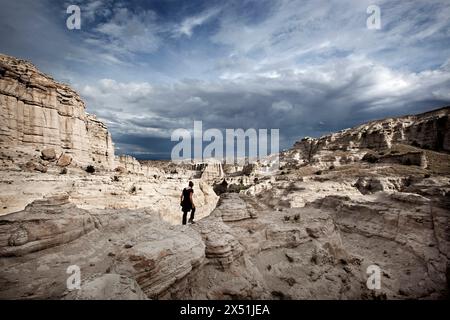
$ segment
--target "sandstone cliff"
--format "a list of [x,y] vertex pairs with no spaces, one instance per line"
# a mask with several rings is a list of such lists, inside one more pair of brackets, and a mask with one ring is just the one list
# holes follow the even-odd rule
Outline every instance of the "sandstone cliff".
[[317,139],[313,138],[307,137],[295,143],[294,149],[300,153],[299,158],[307,162],[311,162],[316,154],[321,151],[324,155],[327,151],[334,154],[341,152],[357,153],[360,149],[389,149],[395,144],[404,144],[429,150],[440,151],[450,151],[450,106],[439,109],[422,114],[372,121],[350,129],[346,129],[339,132],[324,136]]
[[4,55],[0,55],[0,153],[5,148],[19,148],[24,152],[31,155],[39,154],[37,150],[42,150],[50,147],[55,149],[58,154],[65,153],[72,157],[74,163],[83,166],[91,164],[101,167],[112,169],[114,162],[114,149],[110,134],[104,124],[93,116],[86,113],[84,103],[76,92],[66,85],[56,82],[50,77],[40,72],[35,66],[28,62]]

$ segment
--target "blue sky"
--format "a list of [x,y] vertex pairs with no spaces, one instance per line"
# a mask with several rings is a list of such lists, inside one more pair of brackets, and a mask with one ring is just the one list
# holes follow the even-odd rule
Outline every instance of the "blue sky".
[[[450,1],[368,1],[272,0],[142,1],[80,0],[64,1],[0,0],[0,52],[30,60],[44,72],[74,87],[86,102],[88,112],[94,113],[108,125],[117,149],[116,154],[127,153],[143,158],[168,158],[171,149],[170,134],[176,128],[192,129],[194,120],[203,120],[203,128],[280,128],[281,148],[287,148],[303,136],[317,136],[352,126],[368,120],[424,111],[450,104]],[[72,3],[81,8],[81,30],[66,29],[67,8]],[[381,30],[371,30],[366,27],[368,5],[378,5],[381,11]]]

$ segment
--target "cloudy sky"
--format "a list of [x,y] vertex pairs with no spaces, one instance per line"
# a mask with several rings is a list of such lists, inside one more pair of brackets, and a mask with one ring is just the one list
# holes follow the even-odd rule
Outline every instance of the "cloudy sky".
[[[193,129],[193,120],[202,120],[204,128],[280,128],[280,148],[289,147],[302,136],[318,136],[378,118],[420,112],[450,104],[450,0],[407,1],[349,0],[345,1],[295,0],[133,0],[129,1],[87,0],[54,1],[50,0],[0,0],[0,52],[29,60],[46,73],[74,87],[86,101],[87,110],[106,122],[113,136],[118,154],[127,153],[143,158],[168,158],[173,144],[169,141],[172,131],[177,128]],[[70,30],[66,27],[67,7],[74,4],[81,8],[81,30]],[[380,7],[381,29],[367,28],[367,9],[371,4]]]

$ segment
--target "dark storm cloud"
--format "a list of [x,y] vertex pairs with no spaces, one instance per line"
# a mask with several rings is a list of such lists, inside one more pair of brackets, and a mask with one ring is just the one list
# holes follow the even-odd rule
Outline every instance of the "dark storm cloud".
[[[116,110],[116,117],[125,122],[113,130],[140,132],[154,130],[155,135],[169,137],[172,130],[180,127],[191,129],[195,120],[202,120],[205,128],[279,128],[283,139],[282,147],[287,147],[297,139],[304,135],[318,135],[355,125],[368,119],[421,111],[449,102],[445,88],[450,87],[450,75],[444,70],[414,74],[394,72],[380,65],[375,65],[369,61],[358,59],[350,60],[346,58],[335,65],[324,65],[299,74],[288,72],[276,78],[259,77],[242,80],[225,80],[213,82],[181,82],[174,87],[154,86],[136,104],[128,104],[129,109],[121,111],[123,92],[131,92],[126,89],[126,84],[113,83],[110,93],[102,100],[108,100],[108,109]],[[84,91],[87,100],[98,98],[99,93],[89,88]],[[103,85],[99,91],[107,92],[107,88]],[[125,89],[121,91],[114,89],[118,86]]]

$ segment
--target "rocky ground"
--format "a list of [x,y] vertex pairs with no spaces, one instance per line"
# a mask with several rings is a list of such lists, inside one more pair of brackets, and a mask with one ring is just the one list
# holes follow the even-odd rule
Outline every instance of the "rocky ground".
[[[119,209],[124,208],[131,209],[150,208],[164,220],[172,224],[180,224],[180,214],[179,199],[182,189],[193,175],[186,175],[164,176],[164,174],[156,178],[133,174],[119,174],[115,172],[99,172],[91,174],[75,169],[68,168],[68,173],[64,174],[47,172],[45,173],[21,171],[0,171],[0,191],[1,211],[3,215],[22,210],[33,201],[63,192],[68,194],[71,202],[80,208],[89,210],[98,209]],[[218,197],[208,183],[200,179],[192,179],[196,186],[196,200],[198,207],[196,214],[200,218],[207,216],[215,207]]]
[[[242,192],[225,192],[210,215],[189,226],[173,225],[163,220],[153,207],[138,209],[83,209],[73,203],[67,193],[32,202],[24,211],[3,216],[0,225],[1,298],[46,298],[85,299],[89,298],[212,299],[366,299],[445,298],[448,293],[448,240],[448,207],[449,177],[438,175],[383,177],[375,172],[394,168],[381,165],[359,164],[310,176],[292,169],[287,174],[261,178]],[[72,265],[80,266],[83,289],[69,292],[66,286],[67,268]],[[382,286],[380,290],[369,290],[366,285],[368,265],[377,264],[382,269]],[[406,169],[399,165],[396,170]]]
[[[104,125],[83,113],[84,105],[75,92],[40,73],[30,63],[0,55],[0,99],[2,105],[0,140],[0,299],[443,299],[448,298],[450,273],[449,261],[450,153],[449,107],[419,115],[375,121],[317,139],[304,138],[279,156],[280,168],[274,167],[275,157],[271,156],[255,164],[242,166],[224,165],[215,161],[200,163],[140,162],[129,156],[114,157],[109,133]],[[180,192],[190,179],[195,183],[196,224],[182,226],[179,203]],[[379,266],[381,273],[381,288],[372,290],[367,286],[368,266]],[[73,270],[80,270],[81,288],[72,290]],[[49,111],[54,120],[51,126],[43,120]],[[69,132],[67,128],[76,124],[77,131]],[[49,139],[57,130],[62,136]]]

